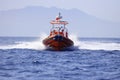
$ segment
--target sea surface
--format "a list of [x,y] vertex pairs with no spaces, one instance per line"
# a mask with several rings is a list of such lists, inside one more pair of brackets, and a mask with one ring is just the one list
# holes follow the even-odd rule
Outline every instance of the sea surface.
[[79,38],[74,35],[70,36],[70,38],[74,41],[75,45],[69,50],[61,51],[54,51],[46,50],[43,44],[42,43],[42,37],[38,38],[39,37],[0,37],[0,80],[120,80],[120,38]]

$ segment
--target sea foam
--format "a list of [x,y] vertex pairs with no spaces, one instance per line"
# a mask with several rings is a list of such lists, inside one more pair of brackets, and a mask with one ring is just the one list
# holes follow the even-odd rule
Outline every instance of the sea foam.
[[111,42],[107,42],[93,41],[95,42],[91,41],[81,41],[79,40],[77,35],[70,35],[70,37],[74,42],[74,46],[77,46],[79,48],[77,49],[82,49],[95,50],[120,50],[120,43]]
[[45,46],[42,44],[42,40],[47,37],[47,35],[43,33],[44,34],[42,34],[39,36],[41,37],[36,40],[28,42],[24,41],[26,42],[21,41],[15,42],[17,44],[10,45],[0,46],[0,49],[15,49],[13,48],[18,49],[31,49],[40,50],[45,49]]
[[[88,40],[88,41],[79,40],[77,35],[70,35],[69,37],[72,41],[73,39],[74,45],[74,47],[80,49],[96,50],[120,50],[120,43],[110,42],[109,43],[107,42],[91,41]],[[37,39],[37,40],[25,42],[22,41],[16,42],[17,44],[10,45],[0,46],[0,49],[15,49],[13,48],[20,49],[30,49],[41,50],[45,49],[45,47],[42,42],[43,39],[47,37],[47,34],[44,33],[39,36],[41,37]]]

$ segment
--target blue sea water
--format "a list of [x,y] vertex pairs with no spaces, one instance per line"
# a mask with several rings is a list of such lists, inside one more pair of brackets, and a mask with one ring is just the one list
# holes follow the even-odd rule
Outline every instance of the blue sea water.
[[45,48],[43,44],[42,45],[42,40],[41,38],[33,37],[0,37],[0,80],[120,80],[120,39],[116,38],[77,38],[74,36],[72,36],[72,40],[73,40],[75,44],[72,48],[72,50],[60,51],[53,51],[45,50]]

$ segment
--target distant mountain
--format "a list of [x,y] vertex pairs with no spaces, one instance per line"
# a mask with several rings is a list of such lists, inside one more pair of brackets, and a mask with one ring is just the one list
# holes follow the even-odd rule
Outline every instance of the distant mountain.
[[75,9],[68,10],[55,8],[55,7],[48,8],[42,7],[26,7],[28,8],[18,9],[16,10],[0,11],[0,36],[39,36],[41,32],[49,33],[49,30],[51,25],[49,24],[50,20],[55,19],[55,18],[60,11],[63,17],[63,20],[67,20],[69,23],[68,28],[70,33],[75,33],[79,35],[77,36],[84,37],[120,37],[119,32],[119,28],[120,24],[116,23],[109,22],[101,20],[95,17],[85,13],[79,10]]

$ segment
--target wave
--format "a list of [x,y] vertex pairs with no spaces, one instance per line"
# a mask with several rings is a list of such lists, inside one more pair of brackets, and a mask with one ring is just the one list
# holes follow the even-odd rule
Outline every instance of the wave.
[[22,42],[24,41],[20,42],[22,41],[16,42],[15,43],[17,44],[11,45],[0,46],[0,49],[15,49],[13,48],[18,49],[30,49],[41,50],[45,49],[45,47],[42,43],[42,40],[48,36],[45,34],[41,34],[39,39],[36,40],[31,42],[32,41],[28,42]]
[[74,41],[74,45],[78,47],[78,49],[82,49],[95,50],[120,50],[120,43],[110,42],[109,43],[107,42],[93,41],[80,41],[77,36],[78,35],[71,35],[70,38]]
[[[120,43],[111,42],[109,43],[105,42],[93,41],[80,41],[77,36],[78,35],[71,35],[69,36],[71,40],[72,39],[74,42],[74,46],[75,48],[78,47],[76,48],[81,49],[96,50],[120,50]],[[13,48],[22,49],[30,49],[41,50],[45,49],[45,47],[42,43],[42,40],[48,36],[45,34],[41,34],[40,38],[37,40],[30,42],[20,42],[20,41],[15,43],[18,43],[13,45],[0,46],[0,49],[15,49]]]

